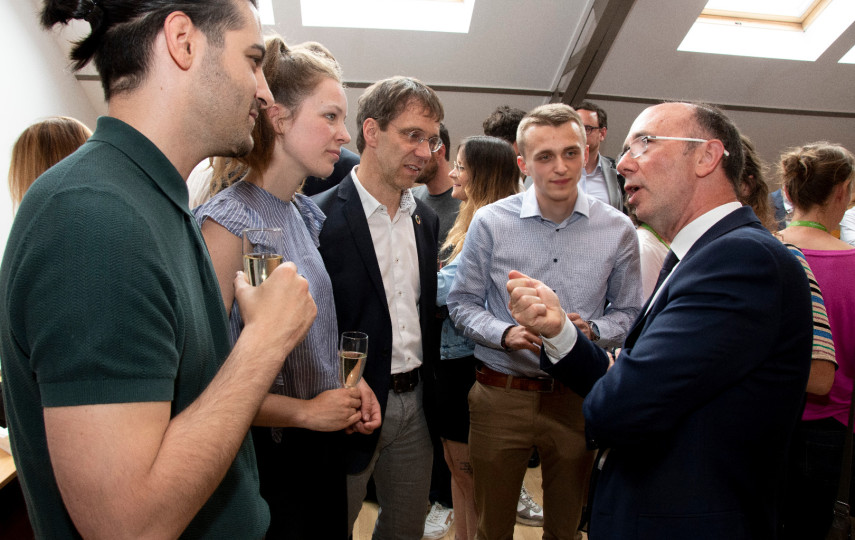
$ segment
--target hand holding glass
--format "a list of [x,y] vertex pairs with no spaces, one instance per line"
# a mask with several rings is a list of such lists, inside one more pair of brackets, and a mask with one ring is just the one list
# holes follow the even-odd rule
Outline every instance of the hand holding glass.
[[348,388],[352,388],[356,386],[361,379],[365,366],[367,355],[368,335],[361,332],[349,331],[341,333],[339,350],[340,364],[340,379],[343,387]]
[[[272,251],[270,246],[281,246],[283,239],[282,229],[276,228],[249,228],[242,231],[242,245],[244,265],[244,271],[248,282],[253,286],[259,286],[267,277],[283,261],[283,255]],[[251,242],[254,238],[256,243]]]

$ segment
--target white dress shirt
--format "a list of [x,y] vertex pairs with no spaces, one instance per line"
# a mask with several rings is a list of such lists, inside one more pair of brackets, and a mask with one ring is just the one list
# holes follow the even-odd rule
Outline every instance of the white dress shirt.
[[[361,184],[354,169],[352,176],[366,216],[385,292],[392,325],[392,347],[391,374],[408,372],[422,365],[422,341],[418,307],[420,292],[418,257],[412,215],[416,208],[416,202],[409,189],[403,191],[399,207],[391,220],[386,206],[377,201]],[[356,288],[365,284],[353,283]]]

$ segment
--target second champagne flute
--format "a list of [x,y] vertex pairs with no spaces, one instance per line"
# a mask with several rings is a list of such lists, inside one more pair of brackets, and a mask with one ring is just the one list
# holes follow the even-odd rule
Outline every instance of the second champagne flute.
[[340,339],[339,355],[340,359],[340,375],[342,386],[346,388],[351,388],[356,386],[361,378],[364,370],[367,356],[368,335],[362,332],[352,331],[342,332]]
[[283,231],[279,228],[247,228],[242,231],[242,245],[245,274],[249,283],[254,286],[260,285],[267,277],[283,261],[283,256],[280,251],[283,239]]

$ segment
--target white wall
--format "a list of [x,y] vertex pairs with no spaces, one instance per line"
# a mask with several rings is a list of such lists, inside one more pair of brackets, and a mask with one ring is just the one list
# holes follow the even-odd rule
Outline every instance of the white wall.
[[63,115],[77,118],[94,130],[96,119],[95,110],[69,68],[67,59],[63,57],[52,34],[40,28],[36,1],[4,0],[0,4],[0,46],[2,67],[0,71],[7,76],[0,81],[0,100],[2,111],[0,126],[0,177],[2,181],[0,192],[0,253],[4,249],[12,221],[12,209],[7,180],[12,147],[21,132],[28,126],[42,118],[55,115]]

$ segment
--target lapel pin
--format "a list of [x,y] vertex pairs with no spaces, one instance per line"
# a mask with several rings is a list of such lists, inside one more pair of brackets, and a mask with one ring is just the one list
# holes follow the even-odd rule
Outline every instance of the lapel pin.
[[414,217],[416,224],[419,225],[421,224],[421,220],[419,215],[417,213]]

